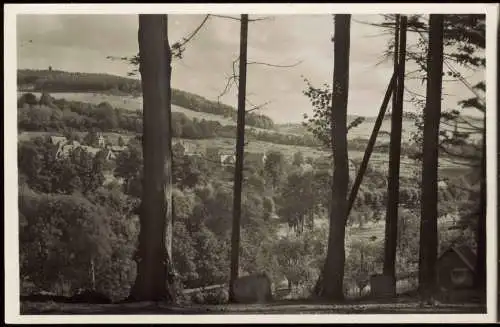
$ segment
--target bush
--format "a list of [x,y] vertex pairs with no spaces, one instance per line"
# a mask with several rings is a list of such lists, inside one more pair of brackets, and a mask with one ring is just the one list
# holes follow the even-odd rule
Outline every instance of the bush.
[[219,304],[223,304],[227,303],[229,299],[228,292],[226,288],[221,288],[219,289],[204,291],[197,292],[191,296],[191,302],[198,304],[210,304],[214,305]]

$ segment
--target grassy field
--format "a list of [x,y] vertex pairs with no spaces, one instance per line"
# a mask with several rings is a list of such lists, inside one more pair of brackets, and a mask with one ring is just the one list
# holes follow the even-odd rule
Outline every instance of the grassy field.
[[[52,97],[97,104],[107,101],[113,106],[133,111],[142,109],[142,97],[110,95],[98,93],[69,93],[51,93]],[[300,150],[306,157],[316,158],[329,155],[329,153],[318,148],[286,145],[260,141],[251,140],[246,147],[246,151],[264,153],[270,150],[277,150],[289,157]],[[216,138],[215,139],[183,140],[183,142],[193,145],[199,153],[206,153],[206,147],[216,147],[225,152],[235,152],[235,138]],[[222,125],[235,125],[235,122],[228,118],[213,114],[198,112],[181,107],[173,105],[173,111],[181,112],[192,118],[220,121]],[[350,130],[348,135],[349,139],[361,138],[366,139],[370,138],[375,121],[374,117],[367,117],[363,123],[357,127]],[[282,124],[275,127],[281,134],[303,135],[308,132],[301,124]],[[374,152],[370,159],[370,163],[383,171],[387,171],[388,153]],[[403,122],[403,141],[408,142],[412,137],[412,133],[417,130],[412,119],[405,118]],[[377,140],[377,145],[389,141],[390,119],[386,118],[383,122]],[[406,158],[401,158],[401,175],[411,174],[417,167],[415,161]],[[130,133],[120,134],[116,133],[103,133],[110,142],[116,144],[120,136],[126,141],[134,135]],[[52,135],[54,133],[42,132],[24,132],[19,134],[19,140],[25,140],[35,136]],[[365,151],[349,151],[349,158],[355,160],[361,160]],[[441,169],[453,168],[458,166],[444,160],[440,160]],[[82,137],[87,133],[79,133]],[[40,93],[33,93],[39,97]],[[264,130],[250,127],[257,130],[268,131]]]
[[[58,93],[51,93],[51,96],[56,99],[61,99],[63,98],[70,101],[78,101],[97,105],[103,102],[108,102],[112,107],[133,111],[142,110],[142,97],[134,97],[130,95],[113,95],[97,93],[83,92],[62,92]],[[199,120],[216,121],[220,122],[223,126],[235,126],[236,122],[229,118],[219,115],[196,111],[184,108],[176,105],[172,105],[172,111],[182,113],[191,119],[195,118]],[[247,127],[247,129],[251,129],[259,131],[264,131],[271,132],[269,130],[253,127]],[[39,98],[42,94],[39,92],[31,92]],[[18,97],[22,94],[27,92],[18,92]]]
[[[78,101],[95,104],[103,102],[108,102],[114,107],[121,108],[132,111],[142,110],[142,97],[138,97],[119,95],[113,95],[97,93],[83,92],[63,92],[59,93],[51,93],[51,96],[57,99],[62,98],[73,101]],[[172,105],[172,111],[182,113],[191,119],[195,118],[199,120],[203,119],[217,121],[224,125],[235,126],[236,122],[229,118],[214,114],[199,112],[184,108],[176,105]],[[375,123],[375,117],[366,117],[363,123],[349,131],[348,138],[353,139],[358,138],[369,139]],[[300,135],[309,134],[306,128],[300,124],[292,123],[288,124],[277,124],[275,130],[281,134]],[[413,120],[408,118],[404,118],[402,128],[403,133],[402,138],[403,142],[410,142],[417,129]],[[377,138],[377,144],[389,142],[389,138],[391,129],[391,123],[390,118],[386,117],[383,121],[380,131]],[[461,131],[471,127],[464,123],[458,124],[458,130]],[[450,131],[454,128],[442,124],[441,129]],[[268,130],[252,127],[247,127],[247,129],[271,132]],[[470,137],[475,140],[480,139],[481,134],[475,134]],[[482,126],[482,121],[474,120],[473,123],[477,126]],[[42,94],[37,92],[33,92],[38,98]],[[19,96],[26,92],[17,92]],[[356,117],[349,117],[349,122]]]

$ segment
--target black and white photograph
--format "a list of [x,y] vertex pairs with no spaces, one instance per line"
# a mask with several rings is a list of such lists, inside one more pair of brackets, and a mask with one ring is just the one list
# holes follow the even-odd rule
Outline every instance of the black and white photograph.
[[5,77],[4,137],[5,177],[5,305],[10,322],[212,322],[492,322],[497,320],[498,278],[496,195],[497,170],[496,137],[496,70],[499,4],[366,4],[343,4],[180,4],[176,5],[102,4],[45,4],[6,5],[4,53]]

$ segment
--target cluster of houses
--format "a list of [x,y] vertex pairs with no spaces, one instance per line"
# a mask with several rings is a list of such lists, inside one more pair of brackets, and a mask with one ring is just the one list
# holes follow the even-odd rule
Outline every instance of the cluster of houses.
[[[99,152],[104,151],[104,156],[106,160],[112,160],[116,159],[117,155],[126,149],[126,146],[112,145],[108,143],[102,134],[97,134],[97,146],[91,146],[82,144],[75,140],[69,140],[63,136],[50,136],[51,144],[58,148],[54,155],[58,159],[66,158],[74,150],[81,149],[94,156]],[[206,157],[213,161],[217,161],[223,167],[234,166],[236,161],[236,156],[234,152],[220,151],[217,149],[207,149],[205,154],[197,149],[196,145],[180,140],[173,145],[175,147],[181,147],[182,154],[189,156]],[[267,157],[265,153],[249,152],[245,152],[244,161],[259,162],[265,163]],[[312,164],[304,163],[302,168],[305,170],[312,170]]]
[[[174,147],[182,147],[182,151],[184,155],[191,156],[205,157],[213,161],[217,161],[221,166],[226,167],[230,167],[235,165],[236,160],[236,156],[234,152],[222,151],[217,150],[219,149],[214,149],[208,148],[204,154],[197,149],[195,145],[187,142],[180,141],[176,143],[175,142]],[[264,163],[266,159],[266,155],[264,153],[246,152],[245,155],[245,160],[262,161],[260,162]]]
[[60,159],[68,157],[71,152],[77,149],[81,149],[94,156],[99,152],[104,151],[106,161],[107,160],[114,160],[119,153],[125,150],[126,146],[119,146],[106,144],[106,141],[102,135],[103,134],[98,134],[98,138],[97,147],[90,146],[84,145],[79,142],[75,140],[69,140],[63,136],[51,136],[51,141],[52,145],[56,146],[57,150],[55,154],[56,159]]

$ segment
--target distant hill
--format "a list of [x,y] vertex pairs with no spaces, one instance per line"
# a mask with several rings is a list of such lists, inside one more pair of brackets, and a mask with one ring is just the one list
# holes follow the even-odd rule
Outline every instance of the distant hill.
[[[103,93],[117,95],[130,95],[137,97],[141,95],[141,82],[136,79],[107,74],[84,73],[76,72],[70,72],[55,70],[42,70],[20,69],[17,75],[17,83],[19,91],[52,92]],[[217,115],[235,121],[237,116],[237,111],[234,107],[214,101],[209,100],[201,96],[181,90],[176,89],[172,89],[172,104],[194,111]],[[246,125],[266,129],[274,129],[274,123],[272,119],[264,115],[252,112],[247,114],[246,119]]]
[[[358,138],[365,139],[369,139],[376,121],[377,117],[363,117],[364,121],[358,126],[350,130],[348,134],[348,139],[354,139]],[[402,139],[407,142],[412,140],[413,136],[413,133],[417,132],[417,128],[416,124],[417,120],[417,115],[414,113],[405,113],[403,117],[402,128]],[[299,135],[309,134],[310,133],[304,125],[300,123],[289,123],[287,124],[283,124],[275,125],[275,128],[281,133],[285,133]],[[457,130],[461,132],[467,132],[471,130],[469,123],[477,127],[481,127],[485,124],[482,119],[468,115],[461,115],[468,123],[464,122],[463,121],[457,124]],[[387,114],[384,118],[377,138],[377,142],[384,141],[389,141],[391,126],[391,115]],[[442,122],[440,127],[441,131],[453,131],[454,127],[455,126]],[[470,139],[476,141],[482,137],[481,134],[471,134]],[[348,123],[361,116],[353,115],[348,115],[347,119]]]
[[[18,69],[17,83],[19,91],[26,91],[37,92],[46,91],[52,93],[65,93],[71,98],[86,102],[107,101],[118,107],[140,109],[142,101],[141,97],[141,80],[107,74],[84,73],[53,70],[42,70]],[[182,112],[190,117],[194,118],[218,121],[225,125],[235,125],[237,114],[235,107],[209,100],[199,95],[176,89],[172,89],[172,98],[173,110]],[[270,117],[255,113],[248,113],[246,120],[247,126],[259,129],[273,130],[282,134],[311,137],[311,133],[300,123],[276,125]],[[366,121],[349,131],[349,139],[361,138],[369,139],[377,117],[364,117]],[[415,120],[417,115],[410,113],[406,113],[403,119],[403,140],[408,141],[412,139],[412,133],[416,131]],[[384,117],[378,140],[383,141],[388,141],[390,130],[390,113]],[[482,126],[483,122],[476,118],[467,116],[467,119],[477,126]],[[349,115],[347,121],[351,121],[360,116]],[[467,128],[466,124],[459,124],[458,129]],[[442,129],[451,130],[451,126],[442,126]]]

